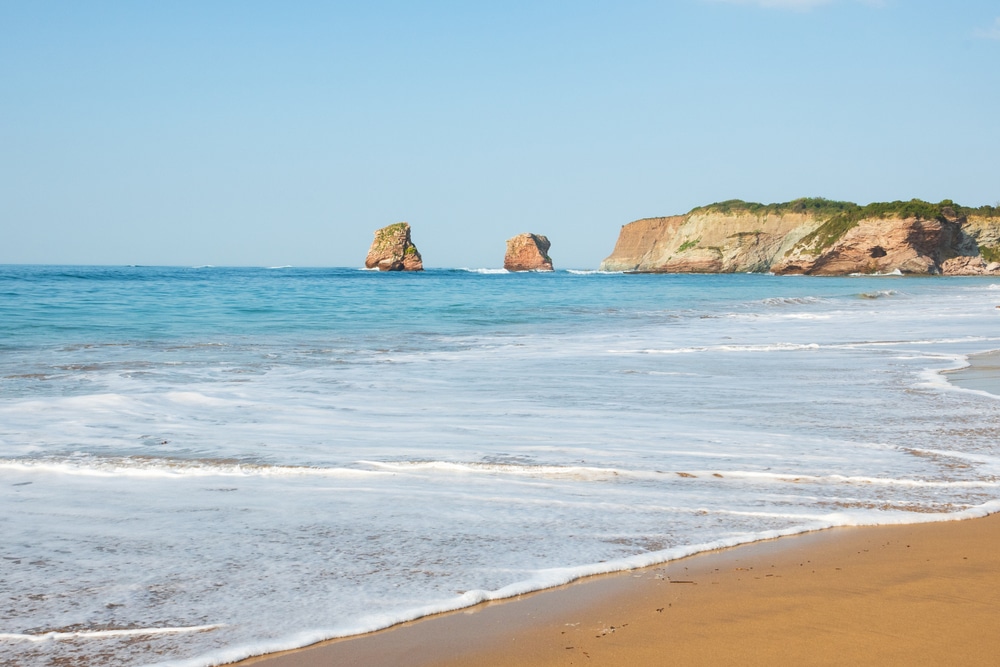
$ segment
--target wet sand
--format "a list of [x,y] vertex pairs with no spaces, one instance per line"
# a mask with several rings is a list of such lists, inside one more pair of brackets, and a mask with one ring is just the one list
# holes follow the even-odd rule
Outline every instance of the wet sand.
[[[244,661],[257,667],[312,667],[340,665],[395,665],[469,667],[500,665],[782,665],[884,664],[895,665],[994,665],[1000,661],[1000,513],[985,518],[899,526],[839,528],[706,553],[638,571],[589,578],[563,587],[407,623],[383,631]],[[948,375],[949,380],[963,387],[1000,394],[1000,356],[994,353],[971,358],[972,367]]]
[[1000,350],[988,353],[969,356],[969,366],[959,370],[946,372],[945,377],[955,385],[965,388],[1000,395]]

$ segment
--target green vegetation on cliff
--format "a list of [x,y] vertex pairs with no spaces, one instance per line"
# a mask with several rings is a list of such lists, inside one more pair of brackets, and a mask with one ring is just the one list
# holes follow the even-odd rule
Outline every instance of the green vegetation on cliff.
[[373,247],[382,250],[398,242],[399,238],[407,233],[408,224],[404,222],[389,225],[376,231]]
[[943,209],[949,208],[958,216],[977,215],[987,217],[1000,217],[1000,204],[994,206],[964,207],[946,199],[936,204],[917,199],[906,201],[874,202],[862,207],[854,202],[831,200],[818,197],[797,199],[787,202],[766,204],[735,199],[714,203],[692,209],[689,214],[714,212],[724,214],[747,213],[757,215],[810,214],[819,218],[830,218],[841,214],[853,217],[859,214],[859,218],[917,217],[925,219],[935,219],[943,217]]
[[857,205],[852,209],[841,212],[831,217],[813,232],[802,239],[799,245],[815,253],[831,246],[842,237],[845,233],[859,224],[861,220],[870,219],[903,218],[915,218],[929,220],[945,220],[945,208],[953,209],[948,213],[958,213],[950,200],[946,200],[938,204],[933,204],[917,199],[907,201],[875,202],[862,207]]
[[802,214],[811,214],[818,217],[829,217],[850,210],[860,208],[858,205],[850,202],[829,200],[822,198],[801,198],[789,202],[765,204],[734,199],[715,203],[693,209],[689,214],[702,213],[710,213],[733,214],[746,213],[759,216],[768,215],[782,215],[791,213]]
[[408,224],[404,222],[400,222],[389,225],[378,230],[377,233],[381,236],[388,236],[399,233],[403,233],[408,226]]
[[992,206],[988,205],[984,205],[979,207],[967,207],[954,204],[949,200],[945,200],[941,204],[950,206],[955,210],[957,214],[964,216],[970,216],[974,215],[984,217],[1000,217],[1000,203]]
[[917,199],[907,201],[875,202],[862,206],[852,202],[831,200],[823,198],[800,198],[789,202],[765,204],[734,199],[695,208],[689,214],[716,213],[726,215],[750,214],[760,217],[771,215],[807,214],[823,222],[820,226],[801,240],[797,247],[801,250],[815,254],[833,245],[848,231],[865,219],[912,218],[935,220],[974,215],[986,217],[1000,217],[1000,206],[964,207],[946,199],[936,204]]

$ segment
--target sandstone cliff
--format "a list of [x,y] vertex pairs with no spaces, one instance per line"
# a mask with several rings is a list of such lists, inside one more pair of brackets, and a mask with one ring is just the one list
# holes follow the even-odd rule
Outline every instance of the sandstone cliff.
[[553,271],[552,259],[548,256],[548,251],[551,245],[547,237],[528,233],[524,233],[507,240],[504,268],[509,271]]
[[381,271],[419,271],[423,270],[421,255],[411,241],[411,232],[410,225],[404,221],[378,229],[365,261],[366,268],[377,268]]
[[1000,272],[1000,210],[994,207],[965,208],[946,201],[936,205],[920,201],[879,203],[866,206],[820,199],[802,199],[782,204],[762,205],[735,200],[698,208],[683,216],[643,219],[623,226],[613,253],[601,263],[601,270],[618,271],[689,273],[764,272],[827,275],[859,273],[893,273],[969,275]]

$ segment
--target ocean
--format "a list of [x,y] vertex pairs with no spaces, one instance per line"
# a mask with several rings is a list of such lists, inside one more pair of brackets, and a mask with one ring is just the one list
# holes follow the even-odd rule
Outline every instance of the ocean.
[[785,277],[762,275],[629,275],[579,271],[527,274],[461,269],[398,275],[351,269],[0,266],[0,663],[13,667],[62,664],[204,666],[380,628],[428,614],[565,583],[581,576],[653,564],[710,548],[840,525],[900,523],[979,516],[1000,509],[1000,398],[952,386],[939,371],[963,367],[969,354],[1000,348],[1000,287],[993,278]]

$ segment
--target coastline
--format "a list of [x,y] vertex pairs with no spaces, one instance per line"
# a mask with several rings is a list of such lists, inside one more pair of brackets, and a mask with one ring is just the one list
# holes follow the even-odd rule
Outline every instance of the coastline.
[[[993,664],[1000,647],[1000,513],[981,518],[911,524],[830,528],[705,552],[637,570],[588,577],[557,587],[419,619],[363,635],[330,640],[302,648],[249,658],[233,664],[261,667],[404,664],[416,666],[479,667],[494,665],[662,664],[664,660],[686,664],[869,664],[886,662],[914,664]],[[969,366],[942,374],[960,388],[1000,395],[1000,350],[969,356]]]
[[475,667],[490,665],[662,664],[666,657],[681,664],[872,664],[878,662],[917,664],[992,664],[1000,647],[1000,514],[983,518],[918,524],[834,528],[703,553],[636,571],[596,576],[556,588],[418,620],[358,637],[331,640],[305,648],[247,659],[235,664],[268,667],[402,664],[426,666]]
[[968,366],[958,369],[943,372],[944,377],[951,383],[961,388],[1000,396],[1000,349],[968,356]]

